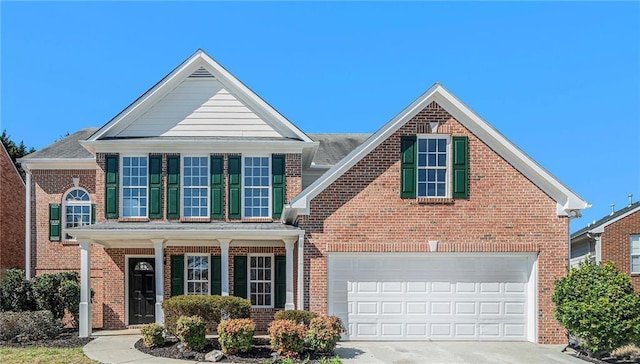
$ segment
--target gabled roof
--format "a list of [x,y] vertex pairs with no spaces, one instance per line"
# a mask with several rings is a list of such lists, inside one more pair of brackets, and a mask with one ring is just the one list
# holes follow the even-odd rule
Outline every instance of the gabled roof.
[[328,168],[338,163],[350,152],[367,140],[372,134],[356,133],[338,134],[331,133],[311,134],[307,134],[315,141],[320,143],[313,160],[313,162],[316,167],[323,167]]
[[[430,88],[377,131],[364,143],[355,149],[292,200],[287,208],[295,210],[295,214],[309,214],[311,200],[324,190],[411,119],[419,112],[432,102],[436,102],[448,112],[459,122],[557,202],[557,214],[564,216],[571,214],[578,214],[581,209],[591,206],[517,147],[441,85],[437,83]],[[286,216],[291,216],[289,211]]]
[[640,211],[640,200],[628,206],[602,218],[599,220],[571,234],[571,239],[574,239],[578,237],[587,233],[603,233],[605,227],[622,219],[630,215]]
[[86,139],[99,129],[94,127],[90,127],[79,130],[39,150],[25,156],[20,160],[23,162],[27,162],[34,159],[48,159],[71,158],[93,158],[93,155],[90,153],[79,144],[79,141]]

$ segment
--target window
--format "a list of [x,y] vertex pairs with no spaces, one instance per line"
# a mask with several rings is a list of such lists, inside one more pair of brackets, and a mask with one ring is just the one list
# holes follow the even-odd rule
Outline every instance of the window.
[[640,274],[640,235],[631,235],[630,240],[630,255],[631,269],[631,273]]
[[209,171],[208,167],[209,161],[209,157],[183,157],[183,217],[208,217],[209,199],[208,200],[209,190]]
[[210,279],[209,262],[209,255],[186,255],[186,295],[208,295],[210,291],[209,286]]
[[273,280],[273,256],[269,255],[252,255],[248,257],[250,261],[249,268],[249,296],[252,306],[259,307],[273,307],[273,298],[272,294]]
[[[70,228],[88,225],[91,223],[91,202],[88,193],[82,189],[73,189],[67,193],[64,199],[64,215],[65,221],[64,228]],[[65,239],[69,240],[73,240],[74,238],[68,234],[65,233]]]
[[122,217],[147,217],[148,160],[146,156],[142,157],[122,157]]
[[270,166],[270,157],[244,157],[244,184],[243,188],[244,196],[244,217],[268,217],[269,216]]
[[417,197],[449,197],[449,174],[448,170],[449,160],[449,138],[444,136],[430,136],[428,137],[420,137],[417,141]]

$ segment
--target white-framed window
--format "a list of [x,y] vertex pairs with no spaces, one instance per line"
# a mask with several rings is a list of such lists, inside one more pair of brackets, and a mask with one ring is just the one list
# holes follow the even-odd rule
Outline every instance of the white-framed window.
[[189,254],[185,256],[185,295],[210,295],[210,256],[207,254]]
[[274,307],[274,256],[271,254],[254,254],[249,256],[249,298],[253,307]]
[[[74,188],[66,193],[63,200],[64,212],[63,214],[64,218],[64,229],[88,225],[91,225],[91,202],[90,197],[87,191],[81,188]],[[73,240],[74,238],[65,232],[65,240]]]
[[631,273],[636,274],[640,274],[640,235],[630,235],[630,257]]
[[417,197],[422,198],[431,198],[450,197],[451,162],[450,137],[446,135],[427,135],[417,137]]
[[122,212],[121,216],[126,217],[147,217],[148,163],[148,156],[122,156],[122,167],[121,187],[122,193]]
[[209,217],[209,157],[195,156],[183,156],[182,161],[182,217]]
[[271,174],[270,157],[244,157],[243,170],[243,217],[270,217],[270,198]]

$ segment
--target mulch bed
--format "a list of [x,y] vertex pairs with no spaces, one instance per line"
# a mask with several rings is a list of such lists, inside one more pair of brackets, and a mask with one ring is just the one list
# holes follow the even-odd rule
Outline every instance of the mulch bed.
[[[168,339],[164,346],[151,348],[145,347],[141,339],[135,343],[135,348],[142,352],[153,356],[177,359],[199,361],[204,361],[207,353],[213,350],[219,350],[221,349],[217,339],[208,339],[209,343],[202,351],[195,351],[181,348],[177,339]],[[248,352],[235,355],[225,356],[219,363],[255,363],[276,362],[277,357],[271,348],[268,339],[260,338],[254,338],[252,342],[252,347]],[[323,356],[312,352],[303,352],[300,356],[300,362],[308,358],[309,360],[304,362],[310,364],[319,363]]]
[[640,359],[624,358],[617,358],[612,356],[600,358],[600,359],[589,356],[586,352],[575,346],[569,345],[562,351],[567,351],[569,355],[585,361],[590,362],[596,364],[633,364],[640,363]]
[[38,347],[61,348],[71,348],[82,347],[94,339],[92,338],[82,338],[78,337],[78,331],[71,329],[64,329],[57,338],[48,339],[32,341],[0,341],[0,347]]

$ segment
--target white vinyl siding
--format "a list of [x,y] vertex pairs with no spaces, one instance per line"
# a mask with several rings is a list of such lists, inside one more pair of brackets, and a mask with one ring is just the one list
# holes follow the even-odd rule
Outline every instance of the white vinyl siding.
[[243,163],[243,217],[270,217],[270,186],[271,184],[270,157],[245,157]]
[[182,166],[182,217],[205,217],[209,216],[209,157],[188,157],[184,156]]
[[145,156],[141,157],[122,157],[121,197],[122,203],[122,217],[147,217],[148,164],[148,158]]
[[640,235],[631,235],[630,240],[630,259],[631,265],[630,269],[632,274],[640,274]]

